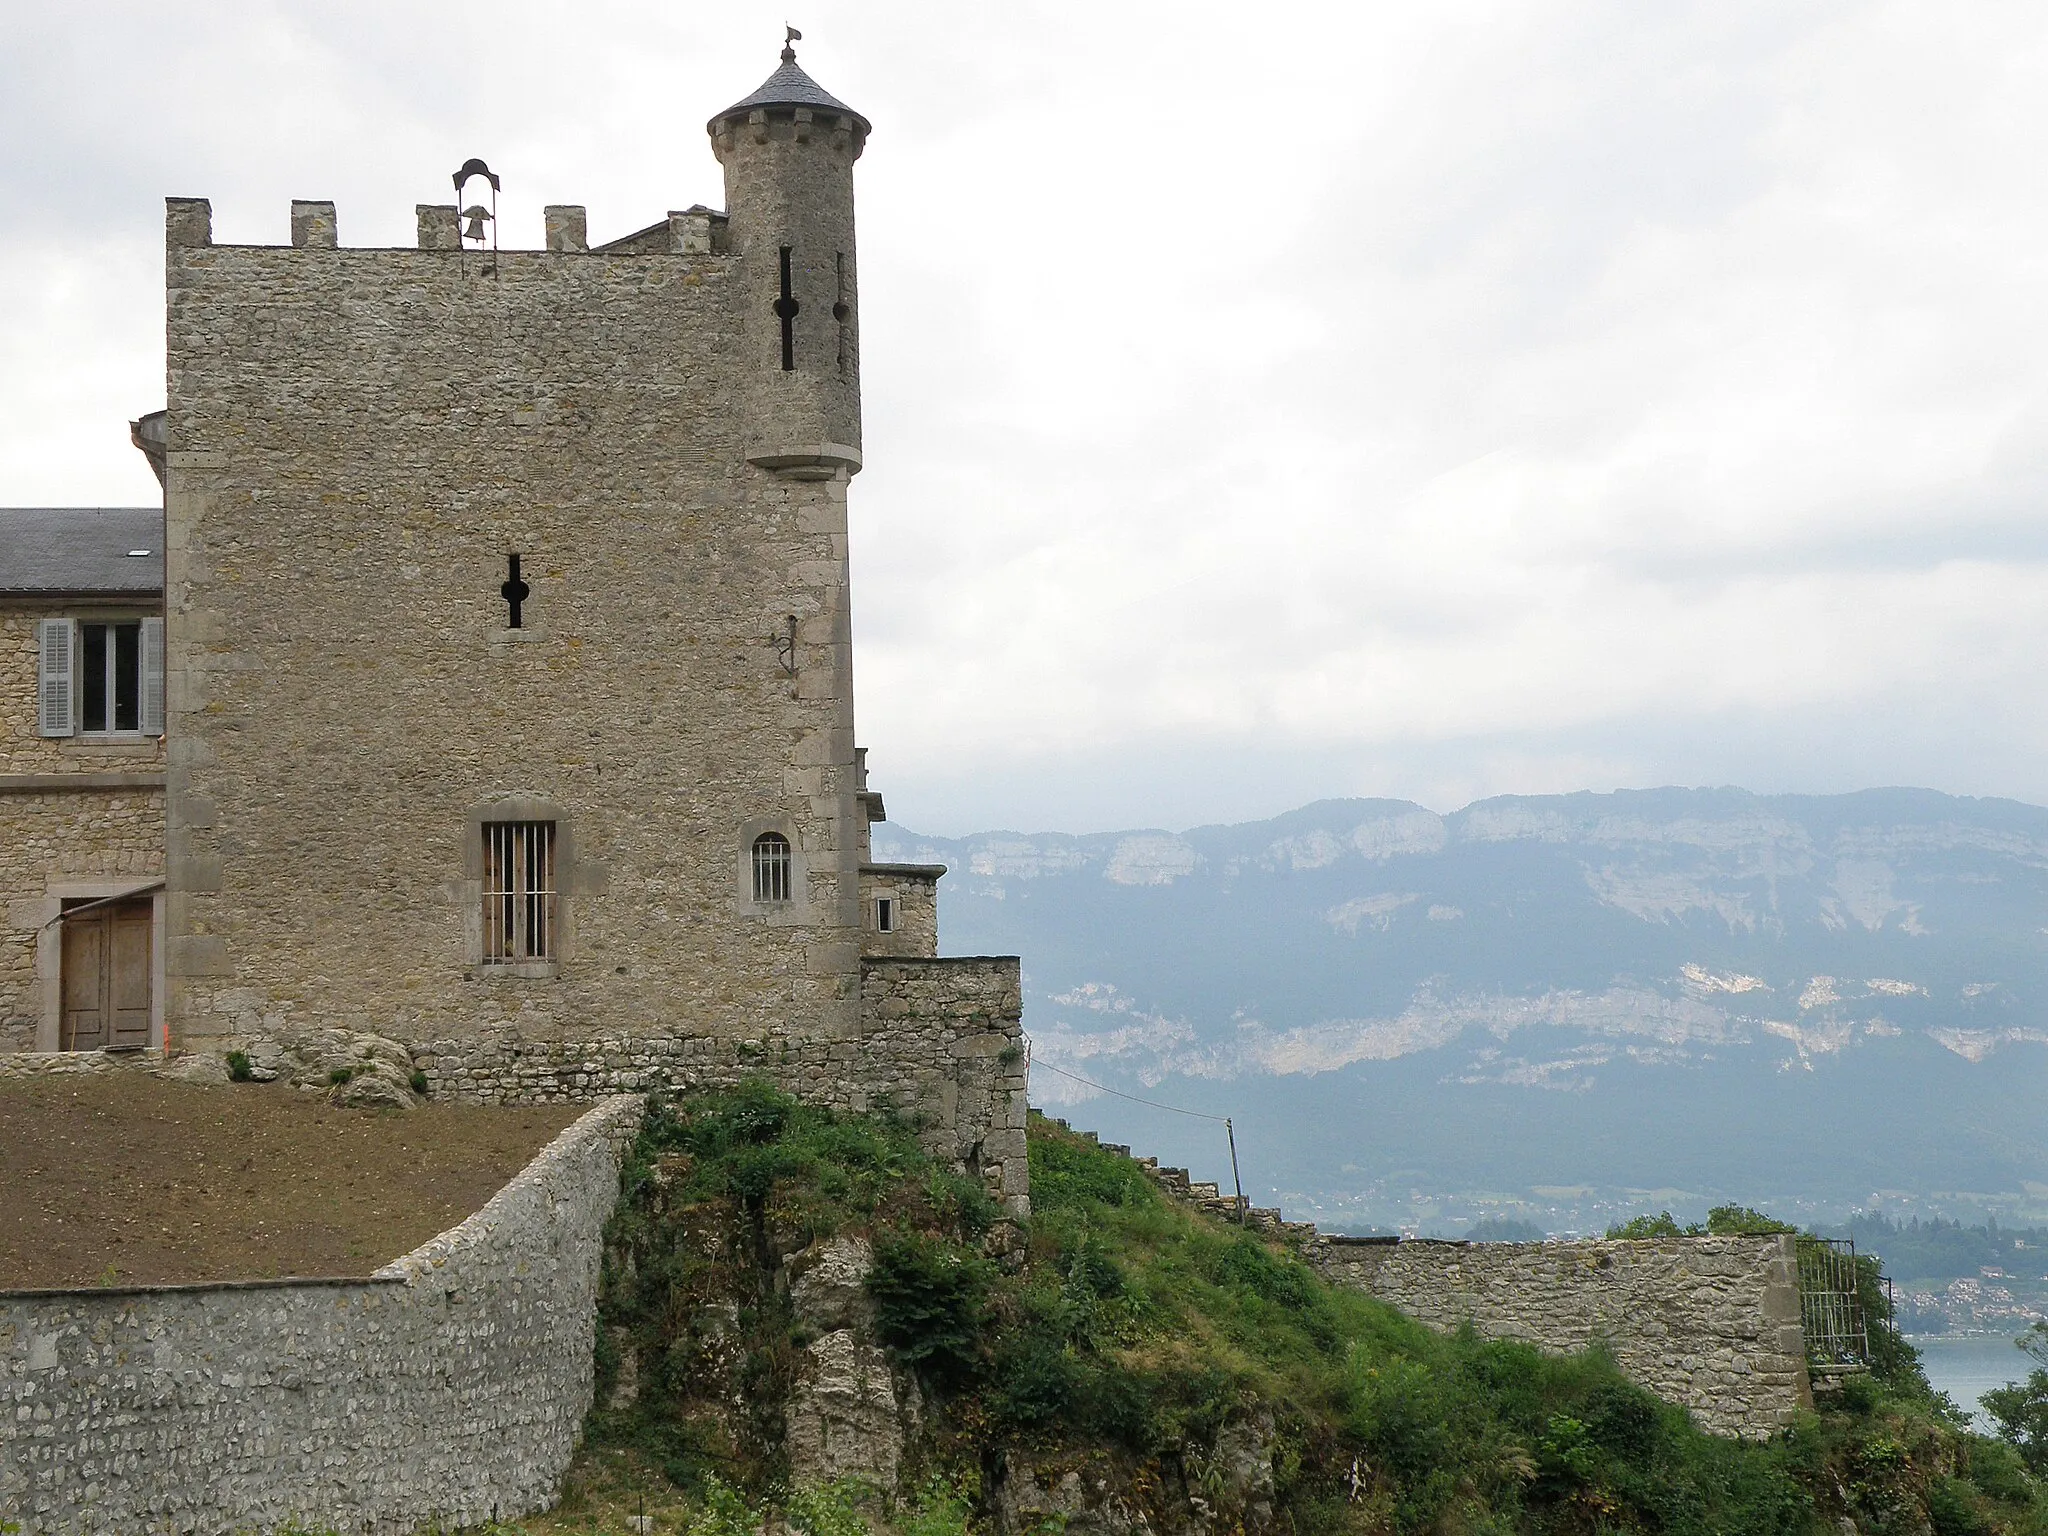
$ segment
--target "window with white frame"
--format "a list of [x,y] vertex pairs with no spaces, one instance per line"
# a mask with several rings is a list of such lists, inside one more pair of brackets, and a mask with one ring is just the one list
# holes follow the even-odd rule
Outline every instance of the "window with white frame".
[[892,897],[878,897],[875,902],[876,931],[883,933],[895,932],[897,918],[896,899]]
[[777,832],[765,832],[755,838],[752,845],[752,872],[753,898],[756,902],[785,903],[792,899],[791,845],[786,837]]
[[44,737],[161,736],[164,731],[164,630],[160,616],[135,619],[45,619],[38,622],[38,726]]
[[551,961],[557,958],[557,896],[555,876],[555,823],[542,821],[484,822],[483,826],[483,960],[486,965],[508,965]]

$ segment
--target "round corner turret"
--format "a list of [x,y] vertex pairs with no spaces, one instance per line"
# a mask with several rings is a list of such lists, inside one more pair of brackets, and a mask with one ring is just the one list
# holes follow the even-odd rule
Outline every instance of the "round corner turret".
[[819,479],[860,468],[860,398],[852,169],[872,128],[867,119],[823,90],[797,64],[793,47],[784,47],[781,65],[757,90],[712,118],[707,125],[714,151],[724,169],[732,251],[739,259],[745,335],[750,462],[781,474]]

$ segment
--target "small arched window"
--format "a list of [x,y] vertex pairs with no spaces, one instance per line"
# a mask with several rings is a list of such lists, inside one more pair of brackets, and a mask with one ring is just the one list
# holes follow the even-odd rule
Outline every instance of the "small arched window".
[[788,902],[791,898],[791,847],[788,839],[776,832],[766,832],[757,837],[752,844],[753,899],[758,902]]

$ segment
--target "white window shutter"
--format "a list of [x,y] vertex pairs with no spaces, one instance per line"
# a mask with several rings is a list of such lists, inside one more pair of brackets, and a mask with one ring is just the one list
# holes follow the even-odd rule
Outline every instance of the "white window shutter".
[[140,628],[140,664],[141,676],[140,729],[144,735],[163,736],[165,729],[165,710],[164,619],[160,617],[143,618]]
[[38,622],[39,673],[38,704],[39,731],[43,737],[68,737],[74,734],[75,696],[74,687],[75,629],[70,619],[43,619]]

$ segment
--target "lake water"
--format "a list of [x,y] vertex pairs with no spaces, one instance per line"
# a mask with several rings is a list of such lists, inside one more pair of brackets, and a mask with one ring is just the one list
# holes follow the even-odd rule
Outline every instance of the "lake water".
[[1981,1393],[2025,1378],[2035,1363],[2015,1347],[2011,1336],[1909,1336],[1909,1342],[1918,1350],[1929,1382],[1938,1390],[1948,1393],[1958,1404],[1972,1411],[1979,1429],[1989,1433],[1991,1425],[1977,1404]]

